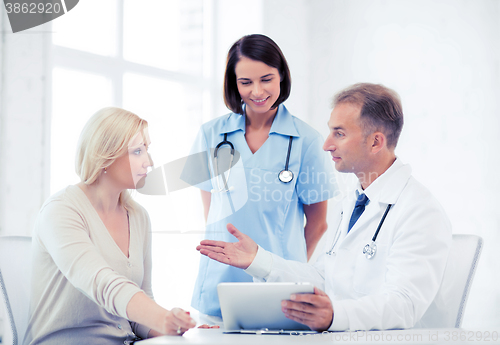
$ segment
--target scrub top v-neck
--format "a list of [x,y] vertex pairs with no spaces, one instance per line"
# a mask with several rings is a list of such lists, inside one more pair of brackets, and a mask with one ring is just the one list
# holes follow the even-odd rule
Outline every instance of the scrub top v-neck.
[[[245,116],[233,113],[215,119],[203,125],[193,146],[192,153],[206,152],[207,158],[207,172],[200,172],[212,178],[195,186],[209,192],[219,190],[219,184],[214,176],[213,163],[214,148],[224,139],[224,134],[227,133],[227,140],[233,144],[236,151],[237,162],[232,166],[227,184],[230,191],[212,192],[205,238],[235,243],[235,238],[226,231],[226,223],[231,223],[265,249],[284,258],[304,262],[308,261],[304,233],[304,215],[303,206],[320,202],[330,198],[334,195],[335,183],[332,164],[327,154],[322,150],[323,140],[320,134],[304,122],[290,114],[284,105],[280,105],[270,130],[269,137],[256,152],[252,153],[245,139]],[[199,270],[191,305],[204,314],[221,316],[217,291],[217,284],[221,282],[243,282],[252,281],[251,277],[242,270],[211,260],[201,255]],[[290,183],[282,183],[277,176],[284,168],[291,136],[293,138],[288,167],[295,175]],[[227,146],[225,152],[221,148],[220,155],[230,155]],[[226,163],[219,163],[219,169],[227,170]]]

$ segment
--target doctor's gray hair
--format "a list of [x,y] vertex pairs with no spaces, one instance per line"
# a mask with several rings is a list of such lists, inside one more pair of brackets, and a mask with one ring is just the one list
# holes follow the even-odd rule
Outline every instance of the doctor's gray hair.
[[380,84],[359,83],[348,87],[335,95],[333,101],[333,107],[339,104],[348,103],[360,106],[361,110],[360,118],[363,131],[366,136],[376,131],[382,132],[387,137],[387,146],[390,148],[395,148],[400,136],[404,122],[403,113],[400,97],[395,91]]

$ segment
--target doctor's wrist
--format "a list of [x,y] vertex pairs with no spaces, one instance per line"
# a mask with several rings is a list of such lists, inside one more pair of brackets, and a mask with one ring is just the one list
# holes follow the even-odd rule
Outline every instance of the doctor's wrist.
[[265,250],[260,246],[258,246],[257,252],[252,262],[244,271],[248,274],[255,278],[260,279],[264,279],[270,274],[272,266],[272,262],[273,262],[271,253]]

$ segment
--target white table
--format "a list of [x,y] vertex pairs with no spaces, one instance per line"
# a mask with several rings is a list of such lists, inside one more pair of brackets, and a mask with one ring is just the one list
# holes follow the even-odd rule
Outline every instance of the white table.
[[164,345],[179,344],[190,344],[251,345],[259,344],[285,345],[318,343],[322,344],[342,344],[346,343],[367,344],[451,344],[500,344],[500,327],[496,330],[482,330],[448,329],[422,329],[358,332],[335,332],[320,334],[298,336],[294,335],[269,335],[223,334],[223,329],[191,329],[182,336],[165,336],[136,342],[137,345],[147,345],[160,344]]

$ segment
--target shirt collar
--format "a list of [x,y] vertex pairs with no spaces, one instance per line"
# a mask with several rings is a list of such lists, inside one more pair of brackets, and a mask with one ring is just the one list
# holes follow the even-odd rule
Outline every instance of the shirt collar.
[[275,133],[280,134],[286,136],[290,136],[299,137],[299,134],[295,126],[295,123],[292,116],[283,104],[280,104],[277,113],[270,130],[270,133]]
[[368,199],[366,203],[367,206],[369,204],[371,200],[370,199],[363,189],[362,189],[360,185],[359,185],[357,189],[355,191],[355,197],[356,203],[359,196],[359,195],[366,194],[368,198]]
[[[278,107],[277,113],[273,122],[270,130],[270,134],[275,133],[287,136],[291,136],[298,137],[300,136],[295,126],[292,115],[291,115],[283,104],[280,104]],[[230,133],[241,129],[245,134],[245,116],[238,114],[230,113],[223,121],[218,134]],[[243,109],[245,109],[245,105],[243,105]]]
[[219,134],[229,133],[241,130],[245,133],[245,118],[243,115],[234,113],[229,113],[224,120],[223,120],[219,130]]
[[368,186],[367,190],[363,190],[358,180],[357,192],[361,193],[365,193],[370,200],[388,204],[395,204],[411,175],[411,167],[407,164],[403,164],[398,157],[394,162],[387,170]]

